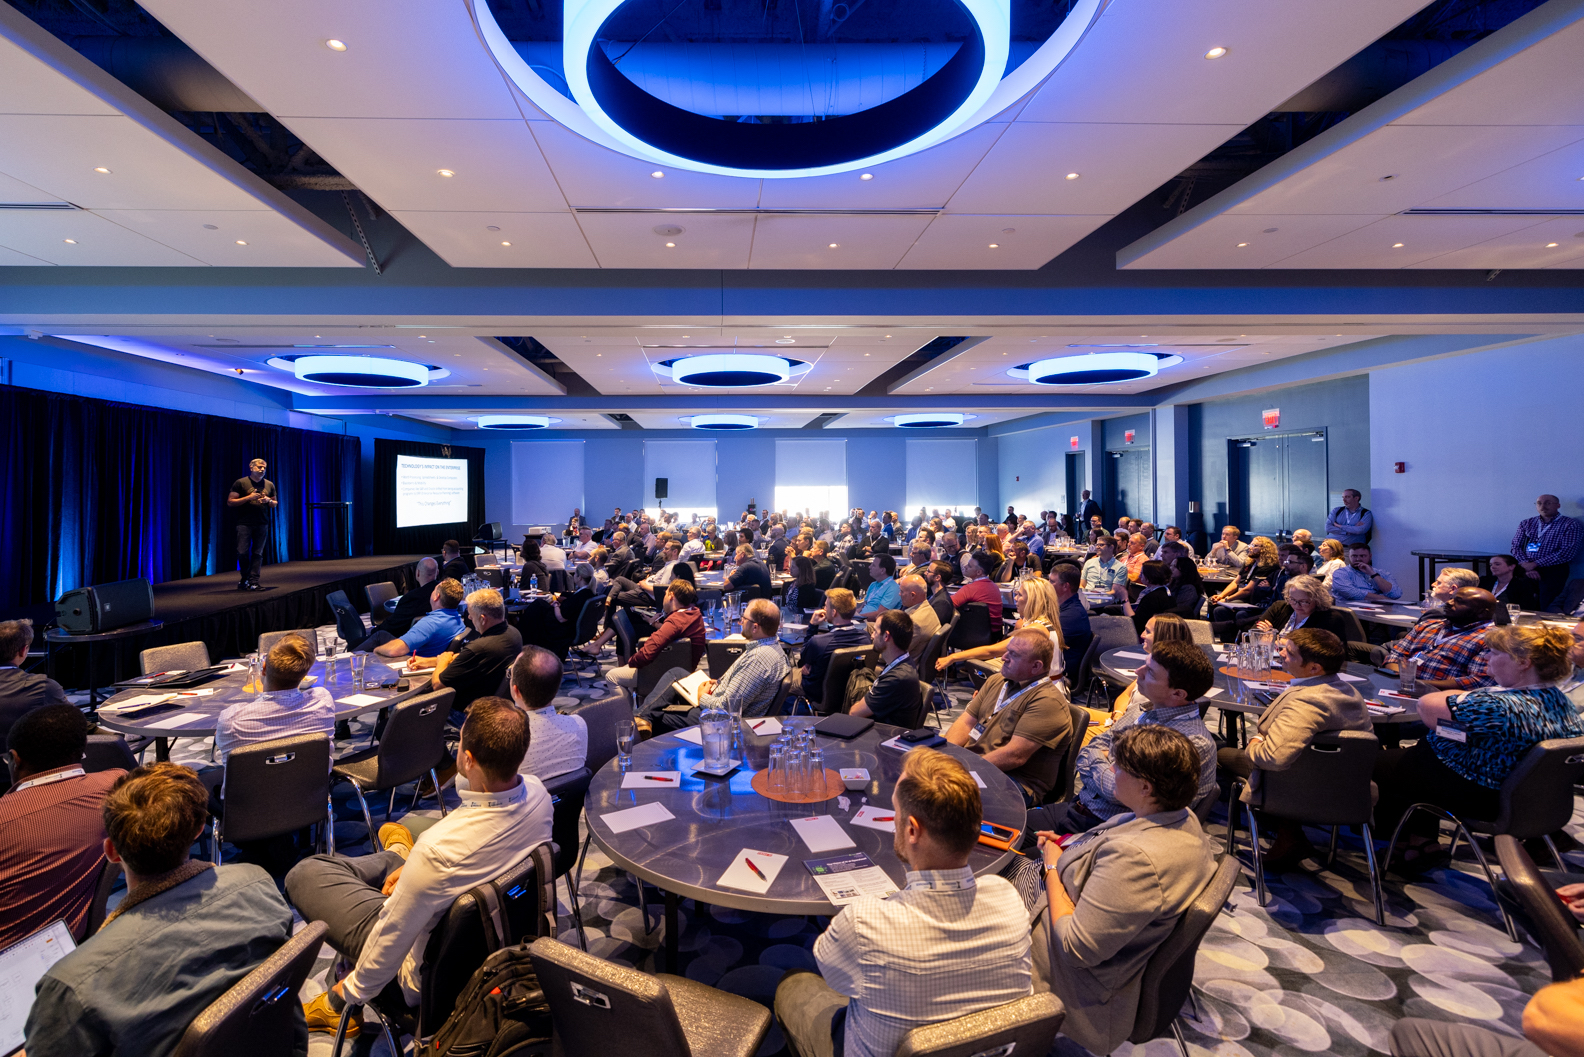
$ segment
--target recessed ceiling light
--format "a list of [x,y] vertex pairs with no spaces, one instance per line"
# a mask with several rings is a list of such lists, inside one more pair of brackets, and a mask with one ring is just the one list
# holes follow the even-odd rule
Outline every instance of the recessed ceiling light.
[[676,244],[673,242],[668,242],[664,244],[666,248],[675,248]]
[[497,232],[501,230],[499,226],[493,225],[488,225],[486,228],[487,231],[493,232]]
[[1551,242],[1546,245],[1546,248],[1555,248],[1559,246],[1559,243],[1555,242]]
[[453,177],[455,175],[454,171],[447,169],[439,169],[437,171],[440,176],[447,178]]
[[665,173],[659,170],[657,170],[650,173],[651,178],[660,179],[664,177]]
[[244,240],[236,240],[236,244],[240,246],[246,246],[248,243]]
[[1405,244],[1400,242],[1393,244],[1393,248],[1403,248]]
[[343,52],[347,50],[347,45],[342,41],[338,39],[327,39],[325,42],[326,47],[333,51],[339,52]]
[[1205,59],[1217,59],[1223,57],[1228,53],[1228,49],[1223,46],[1216,46],[1208,50],[1205,54]]
[[1383,182],[1392,180],[1396,178],[1397,174],[1387,174],[1379,178],[1378,182]]
[[101,174],[109,174],[113,171],[105,167],[96,167],[94,171]]
[[995,249],[999,248],[999,243],[990,243],[988,248]]
[[785,337],[780,339],[775,339],[775,344],[791,344],[795,343],[795,339],[790,337]]
[[1240,243],[1236,244],[1238,248],[1243,248],[1248,246],[1248,243],[1244,242],[1245,243]]
[[510,241],[502,241],[501,244],[504,247],[509,247],[512,245]]
[[860,175],[860,180],[865,181],[869,181],[873,179],[873,173],[864,173]]
[[839,243],[830,243],[828,247],[832,249],[839,248]]
[[1076,172],[1071,172],[1065,175],[1065,179],[1071,181],[1080,178],[1080,174]]
[[73,245],[77,244],[75,239],[67,238],[63,240],[66,244],[73,244]]

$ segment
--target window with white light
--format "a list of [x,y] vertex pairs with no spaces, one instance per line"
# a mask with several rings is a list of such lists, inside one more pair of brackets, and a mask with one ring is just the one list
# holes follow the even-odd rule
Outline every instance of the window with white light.
[[778,439],[776,443],[776,479],[773,509],[817,517],[823,515],[840,519],[848,509],[845,439],[794,440]]

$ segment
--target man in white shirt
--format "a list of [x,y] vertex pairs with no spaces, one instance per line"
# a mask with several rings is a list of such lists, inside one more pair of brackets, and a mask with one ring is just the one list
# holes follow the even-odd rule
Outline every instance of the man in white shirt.
[[[514,868],[551,835],[553,813],[550,797],[538,779],[517,773],[528,743],[529,720],[526,714],[501,698],[476,699],[463,724],[457,758],[460,806],[415,836],[401,823],[386,823],[379,832],[384,851],[355,858],[319,854],[299,862],[286,876],[287,894],[304,919],[326,921],[330,946],[356,963],[354,970],[304,1007],[310,1031],[334,1032],[346,1003],[365,1004],[395,979],[410,1007],[418,1002],[422,961],[431,931],[461,894]],[[358,1034],[360,1019],[349,1021],[348,1036]]]
[[689,528],[687,532],[687,542],[681,546],[680,556],[681,560],[688,561],[704,552],[705,547],[697,528]]
[[540,549],[541,559],[547,571],[565,571],[567,552],[560,547],[555,545],[555,538],[552,534],[547,532],[542,536]]
[[1081,584],[1084,589],[1112,591],[1119,584],[1127,584],[1127,564],[1116,557],[1116,541],[1107,535],[1096,542],[1097,554],[1085,562],[1081,571]]
[[528,746],[518,772],[544,781],[583,768],[587,757],[588,735],[586,721],[578,715],[560,715],[552,704],[562,680],[562,663],[552,651],[533,645],[526,645],[509,671],[512,700],[529,718]]
[[1232,525],[1226,525],[1222,531],[1221,538],[1211,547],[1207,557],[1209,561],[1222,563],[1241,568],[1247,561],[1248,546],[1239,539],[1241,534],[1240,529]]
[[844,907],[813,946],[819,973],[795,972],[783,979],[776,993],[775,1010],[795,1054],[807,1057],[892,1057],[907,1032],[918,1026],[953,1019],[1025,997],[1032,992],[1028,917],[1021,898],[1010,884],[998,876],[975,877],[967,862],[979,836],[982,800],[970,773],[954,757],[923,747],[907,754],[892,797],[895,852],[907,868],[905,890],[883,898],[869,897]]
[[297,635],[289,635],[276,642],[267,655],[263,672],[263,693],[258,697],[228,705],[218,716],[215,737],[217,762],[223,767],[231,753],[248,745],[290,736],[318,732],[333,740],[335,727],[334,701],[326,688],[317,686],[303,691],[299,686],[313,664],[314,655],[306,640]]
[[571,553],[574,560],[586,561],[588,557],[599,545],[592,541],[593,530],[585,526],[580,529],[578,542],[574,545]]

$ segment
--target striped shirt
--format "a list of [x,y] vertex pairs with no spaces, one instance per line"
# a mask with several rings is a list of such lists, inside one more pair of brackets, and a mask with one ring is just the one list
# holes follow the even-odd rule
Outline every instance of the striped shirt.
[[970,867],[953,870],[907,872],[905,889],[883,898],[865,898],[842,909],[815,943],[813,953],[826,984],[852,1000],[847,1008],[845,1057],[892,1057],[911,1028],[952,1019],[1009,1002],[1031,994],[1031,955],[1027,912],[1015,888],[998,876],[975,878]]
[[1199,715],[1197,702],[1177,707],[1142,708],[1145,700],[1140,692],[1136,692],[1124,715],[1080,750],[1075,770],[1080,782],[1078,802],[1093,815],[1104,821],[1129,809],[1116,798],[1115,776],[1111,766],[1111,745],[1117,736],[1132,726],[1154,724],[1172,727],[1189,738],[1200,758],[1201,770],[1196,802],[1218,787],[1216,775],[1217,746]]
[[740,707],[742,716],[756,717],[765,716],[779,689],[780,683],[791,669],[778,639],[771,637],[753,641],[736,659],[718,682],[714,692],[699,694],[699,706],[732,710],[728,703]]
[[300,689],[266,692],[256,698],[237,702],[227,706],[218,717],[215,739],[219,762],[223,765],[231,753],[248,745],[301,734],[320,733],[333,740],[335,724],[334,701],[325,687],[314,687],[305,691]]
[[1451,716],[1450,726],[1462,731],[1467,737],[1465,743],[1434,735],[1428,740],[1438,760],[1462,777],[1491,789],[1499,789],[1523,755],[1542,740],[1584,736],[1584,718],[1563,692],[1551,685],[1510,690],[1482,689],[1447,697],[1447,706]]

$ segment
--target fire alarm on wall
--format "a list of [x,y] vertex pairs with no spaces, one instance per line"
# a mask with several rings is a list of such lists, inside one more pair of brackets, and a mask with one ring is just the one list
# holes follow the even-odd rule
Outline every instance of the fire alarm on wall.
[[1394,463],[1394,472],[1398,474],[1402,474],[1406,472],[1406,466],[1405,462],[1399,461]]

